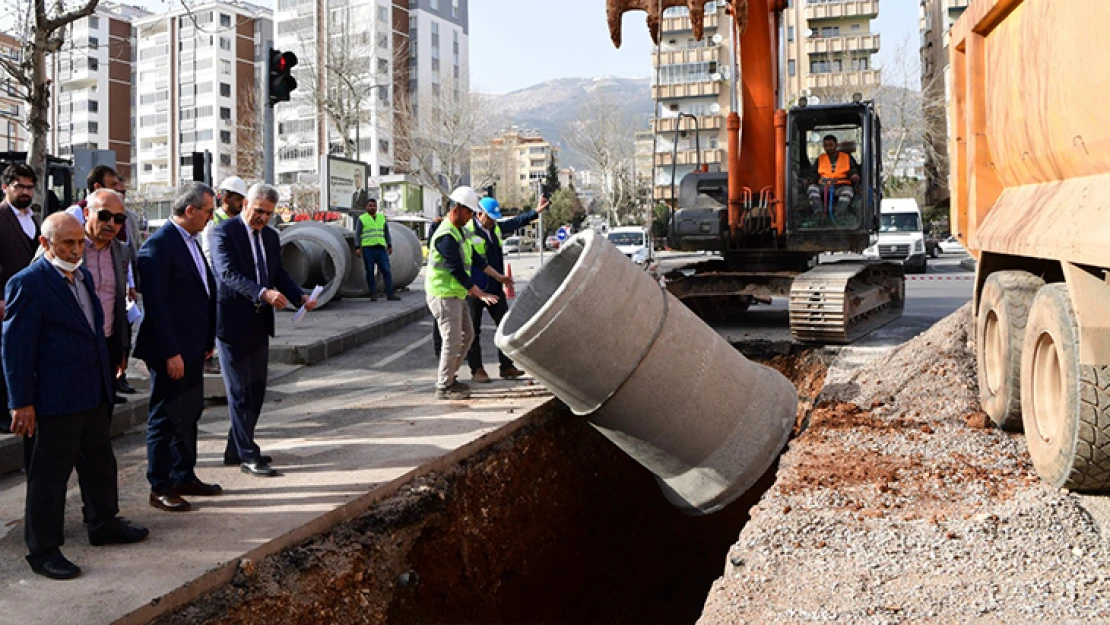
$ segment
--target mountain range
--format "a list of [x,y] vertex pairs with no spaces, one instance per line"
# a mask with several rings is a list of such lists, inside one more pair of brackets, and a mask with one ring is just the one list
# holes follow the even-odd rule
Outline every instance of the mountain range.
[[653,108],[650,91],[650,80],[645,78],[600,77],[596,78],[561,78],[551,80],[505,94],[486,96],[501,128],[518,127],[522,130],[536,130],[560,150],[558,163],[560,167],[589,168],[589,164],[565,140],[568,124],[579,118],[582,97],[598,93],[610,100],[622,104],[636,128],[648,128]]

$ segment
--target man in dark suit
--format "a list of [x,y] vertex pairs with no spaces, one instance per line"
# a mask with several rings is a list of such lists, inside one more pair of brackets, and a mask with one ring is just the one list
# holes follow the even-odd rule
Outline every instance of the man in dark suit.
[[203,365],[214,349],[216,322],[216,284],[197,240],[214,211],[214,191],[203,183],[192,183],[174,200],[171,217],[163,227],[148,239],[139,251],[138,268],[143,288],[145,315],[137,336],[134,355],[145,361],[151,374],[151,396],[147,430],[148,480],[151,484],[150,505],[166,511],[182,512],[192,508],[181,495],[213,496],[222,492],[220,485],[201,482],[196,474],[198,423],[204,408]]
[[[31,264],[38,246],[39,223],[32,213],[31,207],[34,189],[37,183],[37,176],[29,166],[22,164],[15,164],[7,167],[2,176],[4,199],[0,204],[0,294],[11,277]],[[6,385],[0,382],[0,401],[7,405],[7,394]],[[0,428],[7,429],[9,418],[6,414],[0,419]],[[5,302],[0,299],[0,315],[3,314]],[[25,449],[29,454],[29,447]]]
[[85,236],[79,223],[71,216],[60,212],[46,219],[40,241],[46,250],[44,257],[11,278],[7,283],[2,355],[4,373],[9,389],[13,433],[30,437],[31,454],[27,469],[27,494],[25,518],[25,539],[29,550],[28,561],[34,572],[55,579],[70,579],[79,575],[81,570],[62,555],[65,498],[69,476],[77,464],[90,542],[94,545],[137,542],[149,535],[147,530],[118,518],[117,467],[110,441],[109,421],[112,387],[107,345],[103,331],[103,316],[89,272],[79,267],[85,248]]
[[218,279],[217,331],[219,355],[224,380],[227,388],[231,427],[225,452],[225,464],[240,464],[242,472],[267,477],[276,475],[268,457],[263,455],[253,436],[265,396],[269,350],[268,341],[275,332],[274,310],[286,308],[290,300],[312,309],[315,305],[282,267],[278,232],[266,227],[279,199],[277,188],[257,183],[248,190],[246,205],[239,217],[222,222],[210,235],[213,261]]

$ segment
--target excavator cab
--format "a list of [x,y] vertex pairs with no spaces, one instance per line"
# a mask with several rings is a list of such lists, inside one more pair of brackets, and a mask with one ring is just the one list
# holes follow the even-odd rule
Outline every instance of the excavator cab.
[[791,247],[801,248],[816,244],[829,251],[861,252],[870,245],[871,234],[877,231],[881,192],[881,126],[872,102],[854,103],[794,107],[788,114],[786,174],[787,236]]

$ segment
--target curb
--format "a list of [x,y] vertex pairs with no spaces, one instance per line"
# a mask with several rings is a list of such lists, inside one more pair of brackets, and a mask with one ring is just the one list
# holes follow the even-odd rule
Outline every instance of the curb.
[[296,345],[270,346],[270,362],[284,364],[311,365],[397,331],[430,315],[428,306],[422,305],[413,309],[347,331],[339,335],[316,341],[306,345]]
[[973,272],[977,270],[977,261],[973,258],[967,258],[960,261],[960,266],[965,269]]
[[922,281],[926,280],[933,281],[931,280],[941,281],[945,280],[952,281],[969,281],[974,279],[974,275],[961,275],[947,276],[937,275],[915,276],[905,276],[906,281]]

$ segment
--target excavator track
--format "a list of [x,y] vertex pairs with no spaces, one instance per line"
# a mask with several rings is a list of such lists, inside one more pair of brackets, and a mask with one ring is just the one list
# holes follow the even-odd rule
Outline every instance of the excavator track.
[[846,344],[901,316],[904,308],[904,269],[900,263],[875,263],[856,261],[844,261],[818,266],[797,276],[791,287],[789,302],[789,316],[792,335],[800,342]]

